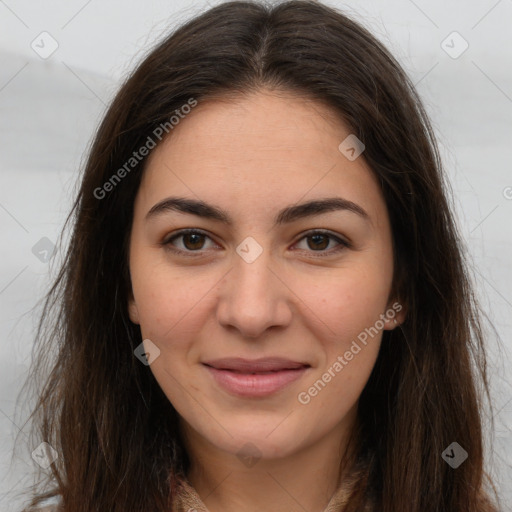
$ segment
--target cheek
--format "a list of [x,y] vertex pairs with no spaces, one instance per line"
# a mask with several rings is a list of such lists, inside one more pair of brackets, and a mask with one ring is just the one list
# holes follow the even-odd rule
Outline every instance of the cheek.
[[[161,343],[166,344],[168,340],[180,338],[180,329],[188,327],[201,308],[201,299],[209,288],[205,280],[190,276],[181,269],[171,269],[168,264],[155,262],[155,264],[147,264],[142,267],[134,266],[132,273],[132,285],[143,336],[151,339],[153,337]],[[145,261],[151,261],[148,257]]]
[[313,311],[313,304],[317,306],[314,312],[321,322],[314,322],[317,326],[315,336],[323,344],[323,354],[319,358],[319,368],[302,390],[305,401],[310,402],[314,409],[323,416],[327,424],[333,424],[346,414],[359,398],[373,369],[378,356],[382,335],[382,325],[381,314],[385,313],[389,283],[387,279],[380,279],[377,274],[367,273],[358,276],[353,270],[346,275],[330,282],[324,289],[322,294],[318,288],[308,303]]
[[323,351],[318,360],[319,366],[312,378],[301,391],[305,393],[305,401],[311,400],[313,407],[324,416],[327,423],[333,424],[356,403],[373,369],[378,355],[382,335],[382,331],[374,326],[382,328],[381,314],[385,313],[391,279],[379,266],[365,265],[358,268],[349,266],[343,271],[320,280],[312,287],[303,314],[312,318],[309,327],[323,346]]
[[391,284],[391,280],[388,274],[383,272],[378,268],[366,267],[360,269],[348,268],[344,272],[333,273],[317,280],[313,287],[308,279],[303,289],[299,293],[306,298],[305,302],[311,312],[309,316],[320,318],[329,339],[341,349],[366,328],[373,327],[385,311]]
[[199,392],[197,385],[188,378],[187,371],[194,347],[193,340],[198,339],[204,322],[206,300],[204,300],[205,289],[208,290],[211,286],[205,288],[204,280],[185,277],[183,271],[169,269],[169,266],[160,264],[153,267],[147,266],[138,277],[138,281],[134,283],[134,293],[137,303],[142,338],[151,340],[159,349],[159,355],[150,366],[150,370],[171,403],[179,410],[187,407],[188,402],[187,393],[183,389],[183,382],[187,382],[187,391]]

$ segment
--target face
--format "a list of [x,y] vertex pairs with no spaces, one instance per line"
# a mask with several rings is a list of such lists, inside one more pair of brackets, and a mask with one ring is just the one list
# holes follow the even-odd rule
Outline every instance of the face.
[[[285,457],[318,443],[334,432],[343,432],[354,418],[358,400],[378,356],[383,329],[391,329],[402,321],[403,312],[390,294],[393,274],[392,240],[387,210],[376,179],[362,157],[349,159],[338,147],[351,131],[323,105],[294,96],[261,92],[240,100],[204,102],[196,107],[150,155],[135,202],[129,259],[133,294],[128,305],[131,320],[140,326],[145,347],[150,355],[150,370],[180,416],[183,428],[200,442],[236,455],[247,442],[256,446],[262,458]],[[264,358],[282,358],[272,367],[256,361]],[[332,199],[330,208],[320,203],[309,208],[300,205]],[[240,361],[218,361],[223,358],[244,358],[247,364],[240,366]],[[169,198],[182,198],[181,206],[176,203],[161,204]]]

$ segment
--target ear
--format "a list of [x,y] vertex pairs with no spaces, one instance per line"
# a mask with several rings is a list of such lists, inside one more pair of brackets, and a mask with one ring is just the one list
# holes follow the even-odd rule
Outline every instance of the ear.
[[133,292],[130,292],[130,294],[128,302],[128,308],[129,316],[132,322],[140,325],[138,309],[135,300],[133,296]]
[[384,329],[387,330],[393,330],[404,322],[406,317],[406,308],[404,304],[398,300],[390,301],[386,310],[384,314],[385,318],[383,319],[385,324]]

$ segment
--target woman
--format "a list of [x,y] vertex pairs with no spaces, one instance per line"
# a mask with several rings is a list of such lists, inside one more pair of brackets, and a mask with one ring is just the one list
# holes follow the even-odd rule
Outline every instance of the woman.
[[[218,5],[179,28],[146,57],[116,96],[96,134],[73,210],[73,233],[66,259],[48,298],[38,334],[40,357],[34,370],[43,370],[43,356],[54,343],[59,352],[34,413],[34,446],[45,440],[54,488],[35,497],[30,506],[57,495],[61,511],[241,511],[282,510],[415,512],[434,511],[488,512],[498,510],[488,496],[490,482],[484,474],[479,382],[488,395],[484,348],[478,316],[446,192],[440,159],[430,124],[412,84],[393,57],[367,31],[341,13],[317,2],[295,0],[272,7],[240,1]],[[43,330],[54,308],[58,312],[52,331]]]

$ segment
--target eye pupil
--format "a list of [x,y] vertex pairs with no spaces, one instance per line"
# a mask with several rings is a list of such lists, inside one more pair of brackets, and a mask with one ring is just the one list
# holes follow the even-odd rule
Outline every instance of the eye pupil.
[[[325,249],[328,245],[329,241],[329,237],[323,234],[316,234],[309,237],[307,238],[317,240],[312,243],[317,244],[319,243],[323,246],[319,247],[317,245],[316,249]],[[313,248],[309,243],[308,241],[308,245],[312,250]],[[321,239],[323,239],[325,243],[321,244],[321,243]]]

